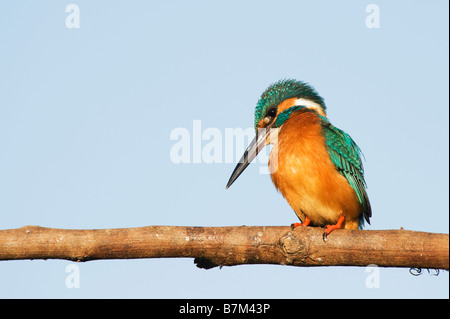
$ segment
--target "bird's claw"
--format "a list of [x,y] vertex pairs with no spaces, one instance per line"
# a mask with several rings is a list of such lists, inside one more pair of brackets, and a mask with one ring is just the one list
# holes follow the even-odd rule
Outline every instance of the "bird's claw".
[[328,234],[325,230],[322,236],[324,242],[327,242],[327,238]]
[[305,217],[304,221],[301,223],[292,223],[291,225],[291,229],[294,229],[300,226],[308,226],[310,223],[311,222],[309,218],[307,217]]
[[332,231],[336,229],[340,229],[342,227],[342,223],[343,223],[345,218],[344,216],[340,216],[338,222],[334,225],[326,225],[325,230],[322,237],[325,243],[327,241],[327,237]]
[[291,229],[294,229],[299,226],[303,226],[302,225],[301,223],[292,223],[291,225]]

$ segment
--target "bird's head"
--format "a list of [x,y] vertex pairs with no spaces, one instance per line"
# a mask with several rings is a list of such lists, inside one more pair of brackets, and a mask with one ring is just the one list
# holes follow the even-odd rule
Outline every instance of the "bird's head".
[[255,124],[256,136],[250,144],[234,170],[227,184],[226,189],[234,182],[261,150],[268,144],[272,143],[273,136],[278,133],[278,129],[286,122],[292,113],[303,108],[311,109],[321,116],[326,117],[326,107],[323,98],[317,93],[315,89],[308,84],[303,82],[290,79],[285,80],[281,80],[269,86],[262,94],[255,108]]
[[317,93],[315,89],[306,83],[299,81],[289,79],[279,81],[269,86],[261,96],[255,108],[255,129],[268,127],[269,126],[274,128],[281,127],[288,118],[291,113],[295,110],[295,106],[301,106],[312,109],[322,116],[326,116],[326,107],[323,98]]

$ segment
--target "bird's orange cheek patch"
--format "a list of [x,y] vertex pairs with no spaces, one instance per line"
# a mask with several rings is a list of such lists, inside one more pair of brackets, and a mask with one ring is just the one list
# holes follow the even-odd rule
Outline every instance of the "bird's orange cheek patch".
[[279,104],[278,108],[277,109],[277,113],[279,114],[295,105],[297,98],[291,98],[289,99],[288,99]]

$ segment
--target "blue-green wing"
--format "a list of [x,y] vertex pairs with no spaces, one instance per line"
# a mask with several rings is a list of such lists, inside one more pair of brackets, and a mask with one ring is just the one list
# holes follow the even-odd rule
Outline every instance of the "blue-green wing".
[[[371,207],[366,190],[366,184],[364,178],[364,172],[361,157],[361,151],[354,141],[348,134],[332,125],[326,118],[322,118],[322,126],[326,141],[326,147],[332,161],[336,167],[340,174],[344,176],[355,191],[360,202],[363,208],[363,215],[366,221],[370,224],[370,217],[372,216]],[[360,223],[360,227],[364,225],[364,221],[361,217]]]

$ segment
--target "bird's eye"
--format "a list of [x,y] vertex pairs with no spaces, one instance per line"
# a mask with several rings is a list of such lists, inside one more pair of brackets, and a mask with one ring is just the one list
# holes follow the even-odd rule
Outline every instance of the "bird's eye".
[[275,108],[271,108],[271,110],[270,108],[266,114],[266,116],[268,116],[272,118],[274,118],[276,115],[277,109]]

